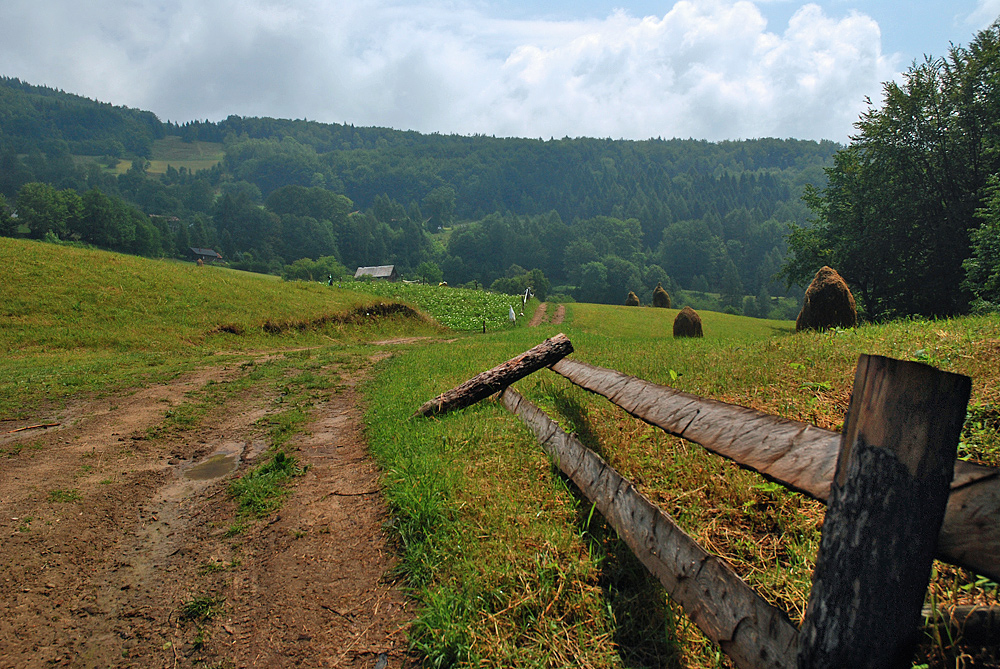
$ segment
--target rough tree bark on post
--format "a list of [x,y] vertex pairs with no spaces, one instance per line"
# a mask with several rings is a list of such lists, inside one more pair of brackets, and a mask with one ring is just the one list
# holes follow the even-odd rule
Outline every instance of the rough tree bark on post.
[[822,535],[809,603],[799,637],[798,665],[801,669],[870,668],[909,667],[917,639],[920,614],[952,478],[958,441],[972,384],[969,377],[943,372],[925,365],[876,356],[860,356]]
[[560,333],[522,354],[472,378],[460,385],[423,404],[413,415],[431,416],[471,405],[494,394],[503,390],[516,381],[538,370],[551,365],[573,352],[572,344],[565,334]]

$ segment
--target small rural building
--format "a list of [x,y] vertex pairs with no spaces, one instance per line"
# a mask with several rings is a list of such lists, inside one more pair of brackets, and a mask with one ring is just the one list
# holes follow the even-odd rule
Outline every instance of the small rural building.
[[364,276],[370,276],[377,279],[384,279],[393,282],[398,281],[400,277],[393,264],[384,266],[378,266],[358,267],[358,268],[353,278],[357,279]]
[[195,261],[200,260],[206,264],[223,264],[224,261],[221,255],[217,252],[211,249],[190,247],[191,260]]

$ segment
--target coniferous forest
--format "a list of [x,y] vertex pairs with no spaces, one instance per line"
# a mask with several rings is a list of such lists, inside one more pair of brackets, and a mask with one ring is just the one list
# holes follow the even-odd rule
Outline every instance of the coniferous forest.
[[[995,302],[996,284],[997,130],[998,27],[994,25],[967,47],[953,47],[948,56],[912,66],[901,85],[887,83],[884,104],[862,117],[851,145],[778,138],[712,143],[689,139],[504,138],[431,134],[321,122],[231,116],[223,121],[163,122],[150,112],[118,107],[10,78],[0,78],[0,234],[81,243],[148,256],[187,257],[191,246],[216,249],[234,267],[306,279],[346,273],[361,265],[394,264],[408,278],[504,288],[530,282],[538,289],[592,302],[621,303],[632,290],[647,304],[655,286],[718,293],[727,309],[744,313],[747,295],[762,305],[772,295],[797,294],[822,264],[841,270],[868,317],[958,313]],[[159,149],[168,143],[217,150],[220,159],[202,170],[163,162]]]

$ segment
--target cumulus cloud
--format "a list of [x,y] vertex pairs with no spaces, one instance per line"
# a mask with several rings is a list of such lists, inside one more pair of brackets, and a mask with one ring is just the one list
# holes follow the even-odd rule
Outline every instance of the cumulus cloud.
[[512,136],[689,137],[716,139],[770,136],[846,140],[868,94],[877,99],[881,82],[894,77],[896,63],[882,54],[879,27],[871,18],[855,13],[833,18],[815,4],[802,6],[784,26],[769,26],[756,4],[743,0],[680,0],[664,16],[636,17],[619,10],[602,20],[499,20],[460,0],[430,0],[417,4],[378,0],[327,2],[319,0],[125,0],[100,4],[5,0],[0,10],[0,73],[121,104],[148,109],[169,120],[219,119],[231,114],[300,118],[431,131]]

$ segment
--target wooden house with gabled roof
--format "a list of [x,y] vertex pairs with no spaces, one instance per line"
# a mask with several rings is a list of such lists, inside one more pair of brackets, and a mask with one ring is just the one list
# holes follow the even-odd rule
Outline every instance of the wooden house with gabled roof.
[[224,264],[223,256],[214,250],[202,248],[188,247],[193,261],[201,260],[205,264]]
[[376,266],[358,267],[354,276],[355,279],[368,276],[378,279],[382,279],[394,282],[398,281],[400,277],[394,265],[386,265],[382,266]]

